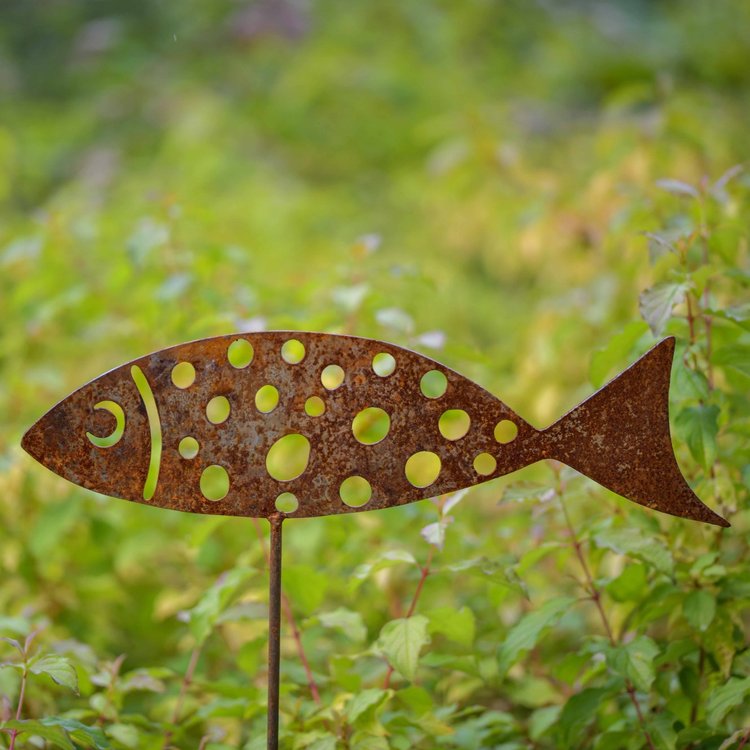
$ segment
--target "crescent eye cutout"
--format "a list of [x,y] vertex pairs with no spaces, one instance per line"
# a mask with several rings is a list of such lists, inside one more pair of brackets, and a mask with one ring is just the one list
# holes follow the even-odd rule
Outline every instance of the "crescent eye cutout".
[[125,416],[122,407],[116,402],[107,400],[99,402],[94,405],[94,409],[103,409],[111,413],[116,418],[116,427],[110,435],[103,437],[98,437],[90,432],[86,432],[86,436],[91,443],[97,447],[102,448],[106,448],[114,446],[123,437],[125,426]]

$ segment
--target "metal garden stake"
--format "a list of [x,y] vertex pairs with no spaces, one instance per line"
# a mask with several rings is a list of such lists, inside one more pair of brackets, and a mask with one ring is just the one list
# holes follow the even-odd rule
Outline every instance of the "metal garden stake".
[[264,332],[215,337],[171,347],[116,368],[80,388],[45,414],[23,437],[23,448],[41,463],[68,480],[98,492],[159,507],[189,512],[267,518],[271,527],[268,675],[268,749],[278,748],[282,520],[380,509],[400,505],[478,484],[546,458],[561,461],[631,501],[673,515],[723,526],[730,525],[699,500],[682,477],[673,452],[668,421],[668,391],[675,339],[664,339],[624,372],[548,428],[538,431],[485,389],[435,361],[392,344],[350,336],[294,332]]

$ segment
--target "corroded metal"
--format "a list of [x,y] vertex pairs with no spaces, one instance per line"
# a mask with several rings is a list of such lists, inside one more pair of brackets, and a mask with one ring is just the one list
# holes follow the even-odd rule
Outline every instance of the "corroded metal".
[[[432,359],[391,344],[359,337],[299,332],[266,332],[215,337],[168,348],[114,369],[79,389],[48,412],[24,435],[23,446],[35,458],[61,476],[94,491],[160,507],[190,512],[271,518],[279,512],[275,503],[281,493],[292,492],[300,505],[288,517],[309,517],[397,506],[484,482],[545,458],[559,459],[628,499],[666,513],[724,526],[729,524],[700,502],[682,477],[673,453],[668,420],[668,389],[675,339],[667,338],[578,407],[547,429],[537,430],[485,389]],[[274,479],[266,468],[269,451],[280,438],[295,433],[309,440],[309,459],[303,473],[287,482]],[[384,410],[391,420],[387,436],[375,444],[362,444],[353,431],[353,419],[369,406]],[[415,486],[404,471],[409,458],[427,450],[441,459],[438,477],[426,486]],[[226,470],[230,489],[220,500],[208,500],[201,489],[201,474],[212,465]],[[363,477],[371,487],[371,499],[359,507],[348,506],[341,498],[342,483],[351,476]],[[458,439],[446,439],[438,423],[447,410],[464,410],[471,422],[467,433]],[[430,370],[444,374],[448,384],[443,395],[425,397],[419,383]],[[116,416],[108,402],[121,406],[125,417],[124,433],[115,444],[104,448],[91,442],[116,431]],[[207,404],[218,395],[227,398],[231,412],[225,421],[214,425],[206,416]],[[229,362],[229,347],[239,340],[252,344],[252,361],[242,368]],[[256,393],[267,384],[278,389],[279,404],[266,414],[256,407]],[[173,384],[173,369],[182,362],[194,367],[195,381],[184,389]],[[283,358],[282,347],[292,338],[304,345],[304,357],[294,365]],[[329,391],[320,378],[329,364],[343,368],[343,383]],[[389,375],[378,375],[373,366],[374,357],[383,354],[392,356],[396,367]],[[495,428],[500,422],[515,424],[516,435],[506,443],[495,438]],[[323,400],[324,414],[310,417],[304,405],[313,395]],[[198,441],[195,457],[180,455],[180,442],[188,436]],[[488,453],[490,470],[479,474],[474,460]],[[147,490],[149,474],[156,484]]]
[[269,518],[270,528],[269,575],[269,612],[268,677],[267,700],[268,713],[267,732],[267,746],[269,750],[275,749],[278,745],[279,703],[280,663],[281,594],[282,560],[282,531],[283,517],[279,514]]

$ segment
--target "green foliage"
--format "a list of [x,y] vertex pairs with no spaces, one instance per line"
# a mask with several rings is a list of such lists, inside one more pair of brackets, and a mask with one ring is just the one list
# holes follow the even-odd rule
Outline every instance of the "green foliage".
[[20,451],[21,434],[43,411],[91,377],[148,351],[201,336],[267,328],[312,329],[379,337],[418,349],[479,381],[537,427],[549,424],[668,334],[678,339],[669,409],[680,467],[701,498],[733,523],[727,530],[674,519],[631,504],[551,461],[456,495],[385,511],[286,523],[281,728],[284,750],[589,749],[737,750],[749,746],[750,706],[750,249],[750,178],[745,167],[750,100],[747,60],[748,3],[556,3],[233,2],[32,3],[6,0],[0,14],[0,632],[0,748],[264,749],[267,571],[265,523],[172,513],[95,495],[53,477]]

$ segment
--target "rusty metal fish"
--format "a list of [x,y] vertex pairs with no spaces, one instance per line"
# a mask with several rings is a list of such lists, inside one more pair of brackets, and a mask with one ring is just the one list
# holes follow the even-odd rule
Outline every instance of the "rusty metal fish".
[[729,524],[699,501],[682,476],[673,453],[668,420],[668,390],[675,339],[664,339],[629,368],[550,427],[539,431],[485,389],[432,359],[392,344],[351,336],[295,332],[268,332],[221,336],[167,348],[117,368],[88,383],[50,410],[23,437],[23,448],[61,477],[98,492],[165,508],[191,512],[261,517],[308,517],[393,507],[477,484],[547,458],[557,459],[628,499],[662,512],[723,526]]

